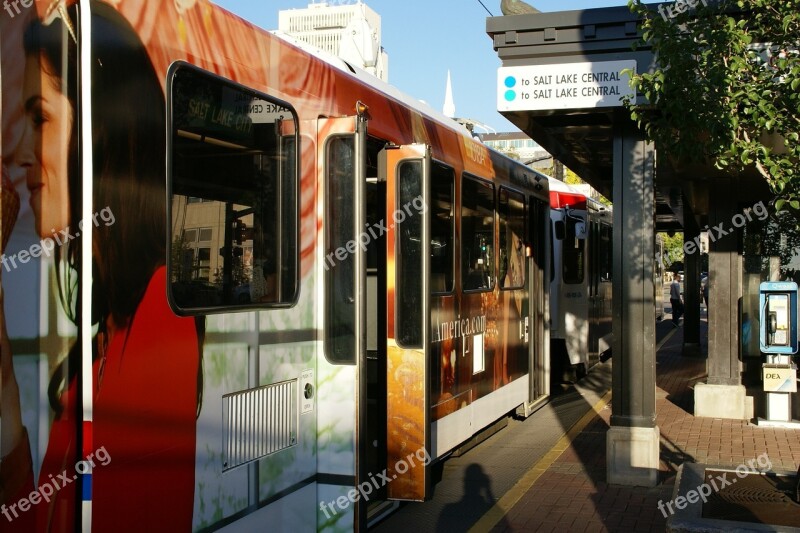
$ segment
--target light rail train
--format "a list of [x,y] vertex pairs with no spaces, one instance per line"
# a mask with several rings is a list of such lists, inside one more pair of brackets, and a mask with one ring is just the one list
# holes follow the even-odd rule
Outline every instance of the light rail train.
[[552,238],[550,300],[551,377],[554,383],[579,379],[611,349],[612,291],[612,210],[562,181],[550,179],[550,200],[552,227]]
[[561,330],[570,355],[588,368],[605,345],[611,221],[590,201],[556,193],[547,177],[487,148],[456,123],[363,72],[260,29],[207,1],[80,0],[48,3],[0,20],[2,66],[3,268],[2,359],[2,531],[241,530],[348,531],[365,528],[402,501],[424,501],[432,495],[431,466],[507,414],[528,415],[549,396],[550,302],[555,289],[560,322],[566,324],[571,302],[584,298],[580,324]]

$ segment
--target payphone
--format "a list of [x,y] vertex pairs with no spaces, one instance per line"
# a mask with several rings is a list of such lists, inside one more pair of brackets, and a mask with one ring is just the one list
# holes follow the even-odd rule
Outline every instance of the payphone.
[[797,327],[798,311],[797,307],[798,287],[795,282],[761,282],[760,287],[760,294],[759,305],[761,310],[760,315],[760,351],[765,354],[785,354],[789,355],[797,353],[798,349]]
[[798,285],[793,282],[761,282],[760,287],[759,307],[760,333],[760,350],[766,357],[766,361],[762,366],[763,383],[766,394],[767,417],[765,421],[759,419],[759,423],[768,422],[791,422],[791,393],[797,392],[796,366],[792,363],[791,355],[798,353]]

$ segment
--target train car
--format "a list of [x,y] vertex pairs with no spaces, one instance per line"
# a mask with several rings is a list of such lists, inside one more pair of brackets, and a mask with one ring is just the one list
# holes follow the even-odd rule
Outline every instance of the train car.
[[612,329],[612,213],[610,209],[563,182],[550,179],[550,200],[552,227],[551,279],[550,290],[551,340],[551,377],[554,382],[579,379],[610,350]]
[[526,414],[548,394],[549,183],[546,178],[482,145],[454,122],[345,63],[320,56],[260,29],[205,0],[42,1],[0,19],[2,102],[2,348],[1,531],[226,530],[350,531],[364,529],[398,500],[426,501],[432,494],[432,465],[500,418],[517,411]]

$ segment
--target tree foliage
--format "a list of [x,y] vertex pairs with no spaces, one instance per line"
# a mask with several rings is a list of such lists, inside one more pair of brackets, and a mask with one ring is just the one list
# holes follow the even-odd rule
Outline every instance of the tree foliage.
[[564,182],[568,184],[579,184],[581,185],[586,183],[573,171],[570,169],[565,167],[565,175]]
[[673,270],[669,267],[677,263],[681,263],[681,269],[684,258],[684,252],[683,248],[684,244],[683,233],[676,233],[671,236],[666,233],[662,233],[661,236],[664,246],[663,257],[664,266],[669,270]]
[[642,17],[643,42],[650,46],[657,60],[654,72],[631,75],[631,85],[648,100],[646,104],[626,103],[632,117],[656,145],[660,153],[679,160],[704,161],[735,174],[753,167],[766,179],[776,196],[775,206],[778,211],[785,210],[800,214],[800,182],[797,178],[800,149],[800,0],[696,0],[696,7],[679,13],[674,8],[687,2],[666,4],[672,11],[645,6],[640,0],[629,0],[629,9]]
[[792,225],[789,214],[784,212],[774,214],[765,220],[759,220],[748,225],[743,236],[743,252],[745,273],[762,273],[764,279],[769,279],[771,259],[777,259],[780,271],[780,279],[800,281],[800,269],[798,269],[798,251],[800,251],[800,232]]

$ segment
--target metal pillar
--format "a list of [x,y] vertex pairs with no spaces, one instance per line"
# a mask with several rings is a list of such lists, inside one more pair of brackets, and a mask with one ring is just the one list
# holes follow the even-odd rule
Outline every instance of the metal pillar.
[[738,231],[732,228],[732,217],[738,213],[735,195],[735,185],[730,178],[719,178],[714,180],[709,213],[709,307],[708,360],[707,364],[708,378],[706,384],[698,383],[695,388],[695,416],[736,419],[747,419],[752,417],[752,403],[747,401],[745,388],[741,383],[741,365],[739,359],[739,301],[741,297],[741,271],[742,265],[739,249]]
[[615,131],[613,150],[614,167],[613,182],[614,223],[613,244],[614,271],[613,286],[613,385],[611,427],[607,434],[607,474],[609,483],[642,486],[656,486],[658,479],[659,455],[659,433],[655,418],[655,311],[653,298],[654,290],[654,186],[655,150],[652,144],[644,141],[635,125],[628,120],[620,119]]

